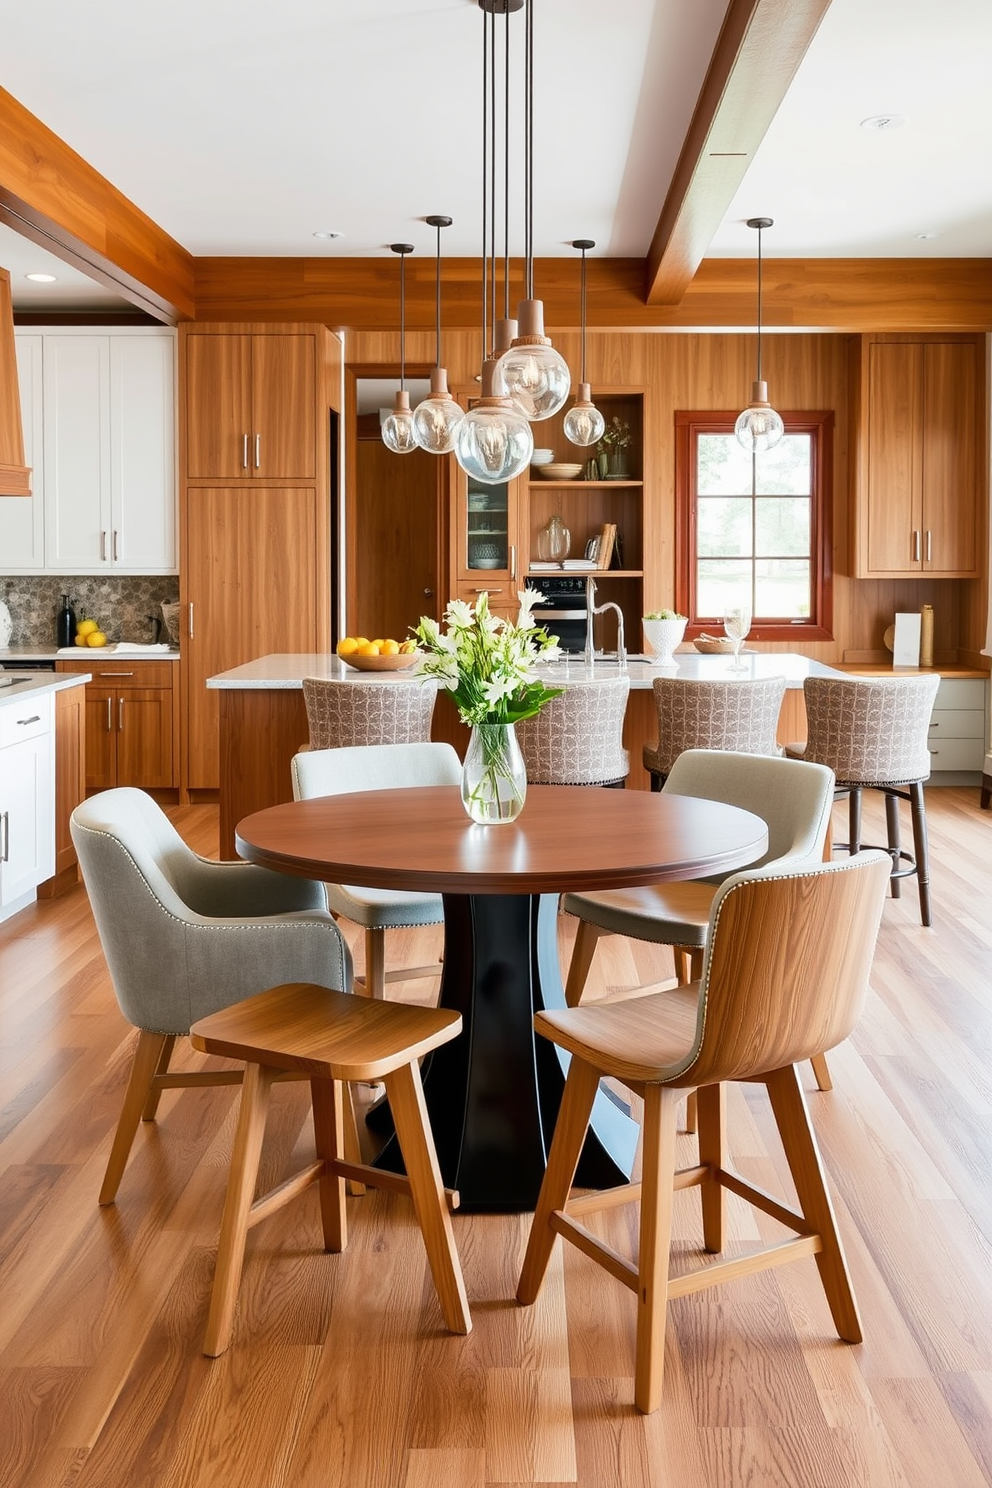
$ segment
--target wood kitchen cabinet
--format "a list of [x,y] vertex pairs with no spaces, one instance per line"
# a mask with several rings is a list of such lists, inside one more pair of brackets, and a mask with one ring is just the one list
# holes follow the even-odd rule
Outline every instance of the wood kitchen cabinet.
[[317,338],[314,332],[287,334],[272,330],[237,333],[196,326],[186,336],[186,473],[189,479],[230,480],[315,479],[317,471],[316,432]]
[[123,660],[94,661],[57,660],[57,671],[89,672],[93,679],[85,688],[85,783],[88,792],[120,786],[133,786],[152,791],[174,791],[178,784],[178,716],[172,687],[178,664],[171,661],[139,661],[132,664]]
[[980,573],[978,472],[982,463],[981,411],[983,404],[984,354],[979,337],[913,338],[902,336],[867,336],[858,339],[854,354],[855,426],[857,433],[854,572],[856,577],[974,577]]
[[524,477],[494,485],[481,484],[456,466],[451,552],[451,595],[473,604],[484,589],[490,595],[490,608],[493,613],[515,617],[518,609],[517,590],[522,587],[526,566],[523,512],[526,482]]

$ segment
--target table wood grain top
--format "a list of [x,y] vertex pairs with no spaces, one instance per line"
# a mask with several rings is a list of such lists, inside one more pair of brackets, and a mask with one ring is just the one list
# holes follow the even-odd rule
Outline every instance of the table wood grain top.
[[453,893],[524,894],[614,888],[727,873],[756,860],[767,850],[767,828],[759,817],[725,804],[671,794],[554,786],[529,786],[524,811],[514,823],[482,827],[468,820],[456,785],[339,795],[277,805],[243,819],[237,827],[236,850],[249,861],[298,876],[371,887]]

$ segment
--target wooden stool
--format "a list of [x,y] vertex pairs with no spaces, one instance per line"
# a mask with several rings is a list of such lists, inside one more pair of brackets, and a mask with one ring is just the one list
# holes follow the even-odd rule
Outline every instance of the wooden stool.
[[[411,1195],[446,1324],[452,1333],[469,1333],[471,1320],[444,1190],[425,1108],[418,1059],[459,1034],[462,1017],[453,1011],[374,1001],[307,983],[280,985],[196,1022],[189,1033],[197,1050],[246,1061],[239,1118],[220,1234],[213,1290],[203,1352],[210,1357],[221,1354],[229,1345],[248,1229],[318,1181],[325,1250],[339,1253],[347,1244],[345,1180],[353,1180]],[[272,1084],[287,1070],[307,1075],[311,1084],[317,1160],[264,1196],[253,1199]],[[346,1122],[354,1122],[344,1083],[383,1080],[408,1176],[381,1171],[345,1158]]]

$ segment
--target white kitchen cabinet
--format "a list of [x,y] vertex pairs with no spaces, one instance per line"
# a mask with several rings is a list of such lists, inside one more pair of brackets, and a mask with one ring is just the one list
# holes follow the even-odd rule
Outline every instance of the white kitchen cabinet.
[[[11,571],[77,574],[117,571],[129,573],[175,573],[177,569],[177,512],[175,458],[175,335],[169,328],[126,328],[104,331],[70,328],[46,329],[32,339],[42,341],[42,472],[36,471],[35,502],[41,497],[44,533],[41,562],[17,564]],[[29,338],[16,334],[17,344]]]
[[23,700],[0,704],[0,921],[33,899],[37,886],[55,873],[55,785],[53,741],[54,723],[53,694],[28,694]]
[[931,758],[931,770],[935,773],[983,771],[986,743],[986,683],[983,679],[941,678],[930,723],[928,742]]
[[44,508],[42,335],[24,334],[15,337],[20,402],[24,440],[25,464],[32,469],[32,497],[0,497],[0,572],[7,574],[44,572]]

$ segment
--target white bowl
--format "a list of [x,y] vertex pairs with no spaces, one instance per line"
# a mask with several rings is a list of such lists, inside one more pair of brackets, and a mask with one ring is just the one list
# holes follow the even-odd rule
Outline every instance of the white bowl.
[[552,463],[554,459],[554,451],[550,449],[540,448],[535,448],[530,462],[532,466],[538,467]]
[[582,473],[584,466],[578,463],[552,463],[539,467],[539,473],[543,478],[554,481],[569,481],[577,479]]

